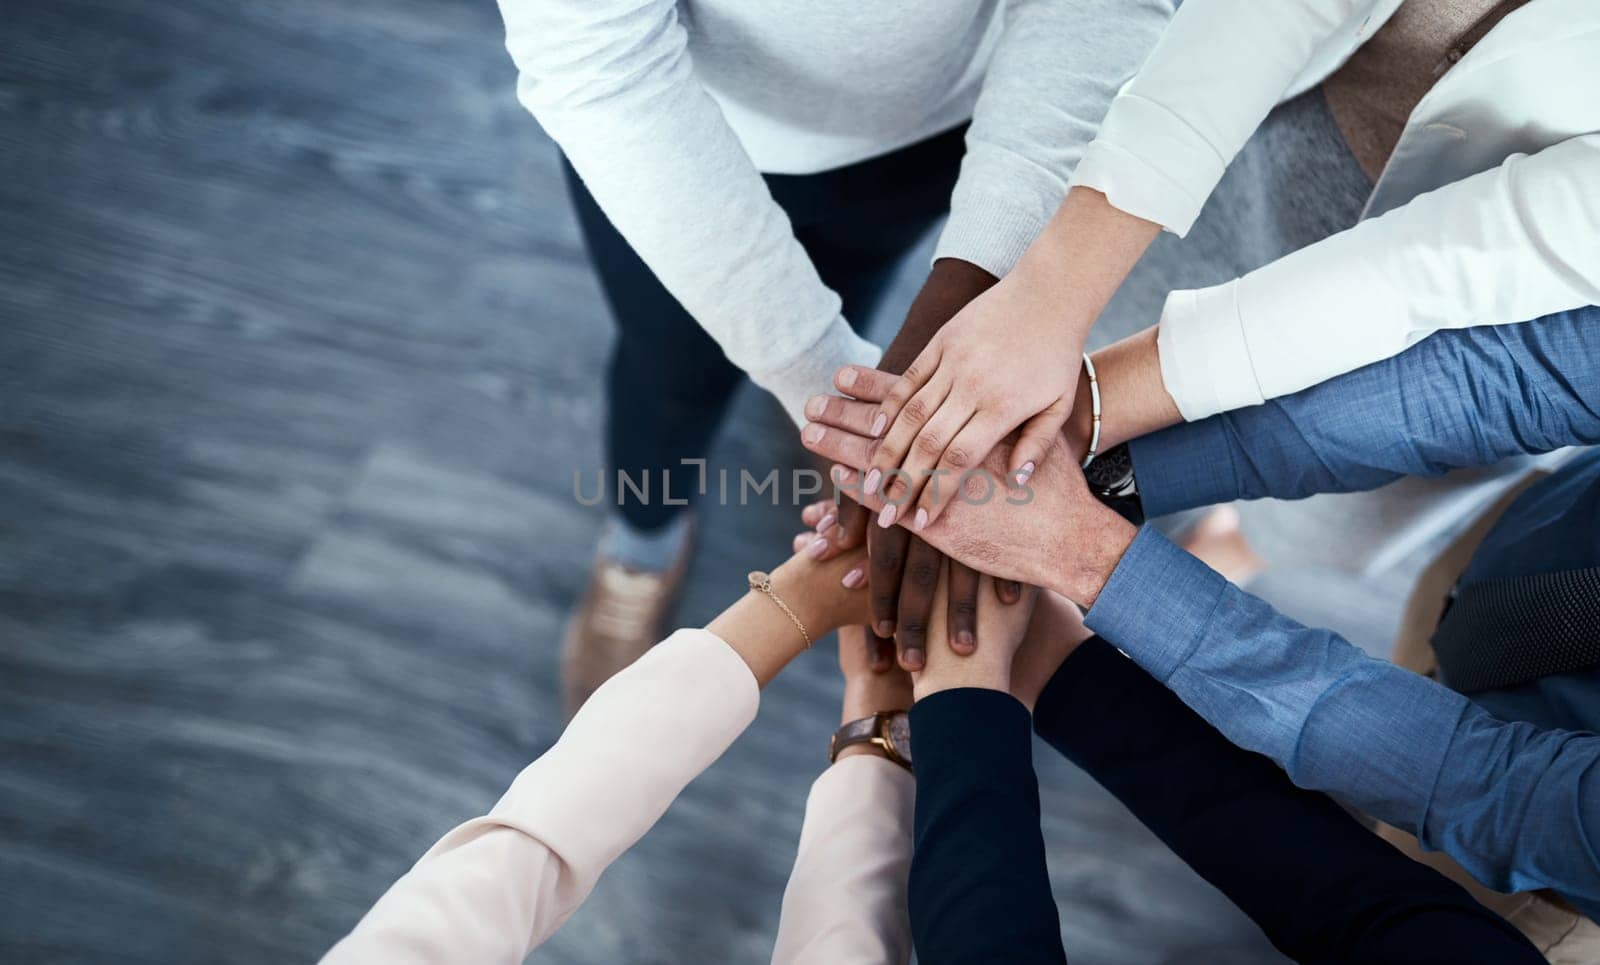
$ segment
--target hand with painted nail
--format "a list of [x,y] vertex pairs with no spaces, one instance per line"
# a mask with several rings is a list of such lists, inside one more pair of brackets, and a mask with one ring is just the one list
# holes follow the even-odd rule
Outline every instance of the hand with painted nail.
[[[1091,604],[1135,534],[1135,529],[1090,494],[1079,466],[1063,452],[1060,438],[1053,443],[1053,459],[1045,460],[1023,488],[1013,489],[1002,482],[1011,446],[1003,442],[937,519],[918,535],[951,558],[998,577],[1053,589],[1084,607]],[[882,494],[865,491],[863,474],[870,465],[879,441],[841,427],[811,424],[801,436],[810,451],[839,463],[831,473],[835,485],[877,511],[885,505]],[[867,400],[854,400],[851,406],[868,406]],[[848,414],[841,421],[847,423],[860,414]]]
[[998,443],[1021,429],[1008,469],[1012,477],[1024,482],[1050,450],[1074,407],[1082,362],[1083,334],[1058,318],[1054,288],[1013,274],[973,301],[943,328],[897,382],[872,417],[865,434],[881,441],[863,482],[868,492],[884,494],[885,502],[876,521],[883,527],[902,521],[918,532],[938,517],[957,490],[962,475],[980,466]]

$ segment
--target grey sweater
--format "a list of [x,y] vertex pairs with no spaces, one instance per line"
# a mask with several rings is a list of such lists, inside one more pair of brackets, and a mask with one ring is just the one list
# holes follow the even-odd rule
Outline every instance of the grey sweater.
[[510,51],[520,71],[518,96],[566,154],[608,216],[657,276],[737,364],[778,397],[797,422],[807,396],[828,389],[833,370],[842,363],[875,364],[879,350],[853,335],[758,173],[812,173],[890,152],[971,119],[968,148],[937,254],[967,260],[999,276],[1007,272],[1057,207],[1074,166],[1119,86],[1135,72],[1173,11],[1170,0],[602,0],[500,0]]

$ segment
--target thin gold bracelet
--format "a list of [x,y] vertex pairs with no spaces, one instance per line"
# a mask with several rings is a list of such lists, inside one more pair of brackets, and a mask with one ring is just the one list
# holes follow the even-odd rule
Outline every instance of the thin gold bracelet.
[[770,575],[761,571],[753,571],[748,574],[748,584],[750,589],[760,591],[769,597],[793,623],[803,637],[807,649],[811,649],[813,642],[811,636],[802,622],[790,607],[778,596],[773,587]]

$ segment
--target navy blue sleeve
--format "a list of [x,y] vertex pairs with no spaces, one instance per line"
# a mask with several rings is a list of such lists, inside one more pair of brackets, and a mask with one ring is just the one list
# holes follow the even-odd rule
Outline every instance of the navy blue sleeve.
[[1512,455],[1552,451],[1563,446],[1600,443],[1600,308],[1588,307],[1521,323],[1437,332],[1401,354],[1280,399],[1154,433],[1129,443],[1145,514],[1152,518],[1176,511],[1240,499],[1299,498],[1318,493],[1369,490],[1408,475],[1436,476],[1455,468],[1487,465]]
[[983,689],[965,688],[940,692],[917,702],[910,713],[916,783],[913,858],[909,874],[908,901],[915,950],[922,965],[946,963],[1065,962],[1056,907],[1051,892],[1040,825],[1038,788],[1031,757],[1032,732],[1028,710],[1007,693]]
[[1364,828],[1325,795],[1296,788],[1268,758],[1239,749],[1142,669],[1097,636],[1076,648],[1042,692],[1035,709],[1035,728],[1044,739],[1106,787],[1185,861],[1250,916],[1279,950],[1300,962],[1386,963],[1541,962],[1544,958],[1518,931],[1435,871],[1407,857]]

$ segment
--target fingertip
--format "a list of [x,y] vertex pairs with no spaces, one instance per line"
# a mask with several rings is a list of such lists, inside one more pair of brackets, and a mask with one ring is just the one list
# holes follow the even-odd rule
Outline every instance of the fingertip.
[[951,647],[956,653],[964,656],[972,654],[976,648],[975,638],[972,632],[964,629],[958,632],[951,642]]
[[925,663],[923,651],[919,649],[908,648],[902,653],[900,662],[903,669],[909,672],[918,672],[922,670]]
[[858,372],[854,366],[843,366],[836,371],[835,380],[836,387],[847,391],[855,385],[858,379]]
[[888,423],[888,417],[886,413],[880,411],[875,418],[869,430],[870,437],[875,438],[880,438],[887,427]]

